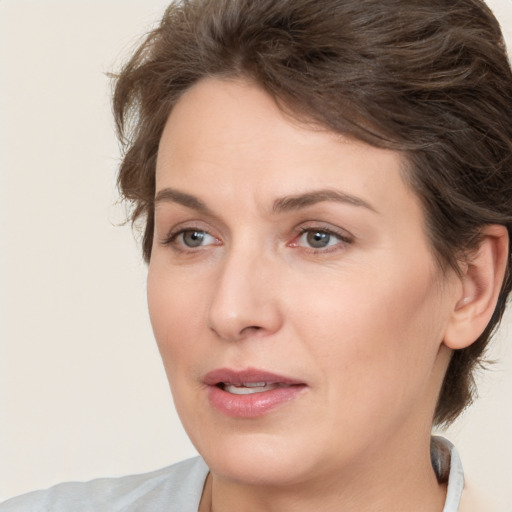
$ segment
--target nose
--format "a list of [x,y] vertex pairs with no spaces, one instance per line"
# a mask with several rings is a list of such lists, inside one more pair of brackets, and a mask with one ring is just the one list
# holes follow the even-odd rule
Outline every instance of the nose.
[[251,337],[268,336],[278,331],[282,325],[282,316],[279,305],[279,289],[276,265],[256,251],[252,253],[246,250],[237,252],[233,251],[226,257],[219,269],[215,289],[212,296],[208,313],[208,327],[219,337],[228,341],[236,341]]

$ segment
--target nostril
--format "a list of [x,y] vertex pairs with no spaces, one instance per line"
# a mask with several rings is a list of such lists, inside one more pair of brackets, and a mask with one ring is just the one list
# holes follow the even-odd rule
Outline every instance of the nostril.
[[258,325],[243,327],[240,329],[236,326],[225,326],[209,326],[210,329],[219,337],[223,339],[232,341],[236,341],[252,337],[252,336],[257,337],[266,330],[263,326],[256,326]]
[[261,330],[262,330],[262,327],[260,326],[248,326],[243,329],[242,329],[241,333],[242,335],[247,334],[252,334]]

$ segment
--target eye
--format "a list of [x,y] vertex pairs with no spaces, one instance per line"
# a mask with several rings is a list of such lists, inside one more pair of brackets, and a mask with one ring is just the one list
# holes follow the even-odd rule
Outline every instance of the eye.
[[291,247],[301,247],[312,252],[330,252],[331,250],[340,249],[352,243],[353,239],[348,233],[338,233],[333,230],[324,227],[306,226],[301,227],[297,236],[290,244]]
[[341,238],[335,234],[328,231],[316,229],[308,229],[303,232],[298,239],[298,245],[307,246],[314,249],[322,249],[336,244],[340,242]]
[[183,229],[173,234],[163,243],[168,244],[180,245],[190,249],[216,244],[218,243],[218,240],[207,232],[202,230],[194,229]]
[[340,238],[332,233],[326,231],[316,230],[308,230],[302,234],[299,238],[299,244],[303,244],[307,245],[312,248],[316,249],[320,249],[339,243]]
[[181,233],[181,238],[184,244],[188,247],[198,247],[202,245],[208,245],[208,241],[209,242],[213,241],[213,237],[207,233],[203,231],[192,230],[188,230]]

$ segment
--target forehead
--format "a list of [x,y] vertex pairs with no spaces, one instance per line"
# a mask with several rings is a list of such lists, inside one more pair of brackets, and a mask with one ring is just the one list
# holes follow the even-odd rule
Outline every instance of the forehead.
[[361,196],[371,195],[373,200],[384,205],[400,203],[408,209],[418,201],[402,178],[406,161],[402,153],[376,147],[317,126],[298,122],[282,111],[271,96],[253,83],[239,80],[206,79],[201,81],[185,93],[172,110],[161,138],[157,163],[157,187],[171,186],[186,190],[192,187],[197,191],[204,187],[229,189],[234,194],[262,192],[268,197],[300,193],[315,188],[342,188],[345,192]]

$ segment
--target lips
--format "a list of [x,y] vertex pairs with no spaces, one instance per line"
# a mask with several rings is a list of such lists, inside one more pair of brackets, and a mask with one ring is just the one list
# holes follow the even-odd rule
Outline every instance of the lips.
[[248,369],[240,371],[223,368],[209,372],[203,380],[207,387],[208,397],[212,406],[221,413],[233,417],[252,418],[264,415],[300,396],[307,386],[304,382],[276,374],[254,369]]

